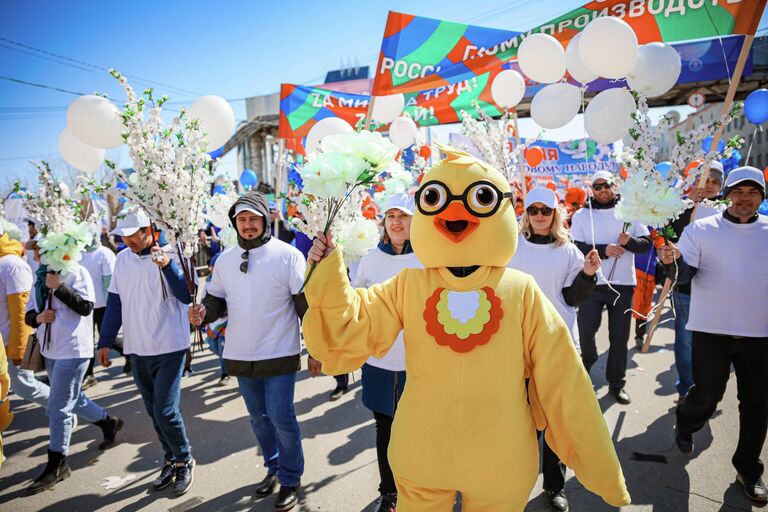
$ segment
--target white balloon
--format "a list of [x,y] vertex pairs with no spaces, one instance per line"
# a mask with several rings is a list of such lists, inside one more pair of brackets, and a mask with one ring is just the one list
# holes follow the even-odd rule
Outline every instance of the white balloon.
[[633,122],[631,116],[636,110],[636,104],[630,92],[624,88],[615,88],[603,91],[596,95],[590,102],[586,109],[584,117],[585,128],[588,135],[599,143],[606,144],[620,140],[627,133]]
[[404,94],[394,94],[396,95],[381,96],[375,97],[375,101],[373,105],[371,116],[372,120],[378,123],[384,124],[388,124],[395,120],[403,111],[405,104]]
[[609,16],[596,18],[587,25],[583,31],[579,44],[579,53],[582,60],[588,69],[599,76],[611,79],[623,78],[631,72],[635,65],[638,53],[638,44],[637,37],[631,26],[619,18]]
[[189,109],[188,114],[188,119],[199,119],[201,130],[207,133],[204,139],[208,141],[207,151],[213,151],[224,145],[230,139],[235,127],[235,114],[230,104],[224,99],[215,95],[207,95],[199,98],[193,103]]
[[394,145],[401,149],[407,148],[418,142],[419,136],[418,128],[414,121],[409,117],[401,116],[391,123],[389,131],[389,137]]
[[68,164],[77,169],[92,174],[97,172],[103,161],[105,153],[104,149],[100,149],[94,148],[83,143],[73,135],[69,127],[65,127],[60,133],[58,142],[60,151],[64,159]]
[[121,134],[125,129],[122,123],[120,111],[114,104],[104,97],[93,95],[85,95],[79,97],[70,104],[67,110],[67,123],[72,133],[82,143],[92,147],[104,149],[117,147],[123,144],[123,140]]
[[520,103],[524,96],[526,87],[524,78],[521,74],[514,70],[504,70],[495,77],[491,85],[491,95],[494,102],[503,108],[510,108],[514,107]]
[[232,193],[226,194],[214,194],[210,199],[208,204],[206,213],[208,218],[213,225],[221,229],[230,226],[230,220],[228,214],[230,208],[237,199],[236,195]]
[[582,84],[587,84],[598,78],[598,76],[587,68],[580,56],[579,44],[582,34],[581,32],[571,39],[566,50],[566,61],[567,69],[573,79]]
[[653,42],[640,47],[637,61],[635,67],[627,77],[627,83],[635,91],[644,93],[646,97],[653,98],[664,94],[674,87],[680,75],[681,69],[681,57],[673,47],[659,42]]
[[579,111],[581,104],[581,90],[574,85],[560,82],[548,85],[536,93],[532,101],[530,110],[532,119],[541,127],[547,129],[554,129],[562,127],[572,120]]
[[564,49],[558,40],[549,34],[537,33],[526,37],[520,45],[517,56],[521,69],[526,76],[540,83],[553,83],[562,79],[566,71],[566,61]]
[[328,135],[344,133],[353,131],[353,127],[341,118],[332,117],[328,117],[316,123],[310,130],[307,136],[305,147],[307,155],[320,151],[320,141]]

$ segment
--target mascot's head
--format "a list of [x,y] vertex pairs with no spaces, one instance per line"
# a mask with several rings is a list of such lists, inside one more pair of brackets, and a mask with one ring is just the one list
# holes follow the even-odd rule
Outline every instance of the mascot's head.
[[490,266],[505,267],[516,251],[518,233],[516,215],[508,181],[501,172],[469,154],[451,147],[438,144],[439,149],[448,157],[439,162],[426,173],[416,194],[417,210],[414,215],[411,228],[411,242],[416,255],[426,268],[445,267]]

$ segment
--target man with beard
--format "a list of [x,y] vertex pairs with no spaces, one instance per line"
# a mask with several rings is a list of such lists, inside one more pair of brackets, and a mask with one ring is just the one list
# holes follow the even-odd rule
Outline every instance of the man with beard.
[[614,176],[608,171],[598,171],[593,175],[592,184],[593,197],[588,201],[587,206],[575,213],[572,219],[571,233],[577,247],[586,255],[595,247],[603,262],[597,285],[587,301],[580,306],[577,317],[583,362],[588,372],[598,358],[595,336],[600,326],[603,308],[608,310],[609,347],[605,375],[609,385],[609,392],[620,404],[628,404],[631,400],[625,389],[628,348],[631,320],[630,311],[636,283],[636,274],[634,268],[634,254],[645,253],[650,247],[650,234],[647,227],[633,223],[627,228],[625,223],[615,216],[615,207],[619,198],[616,193]]
[[255,494],[258,499],[270,495],[279,480],[280,488],[275,505],[275,511],[288,511],[298,503],[298,490],[304,467],[300,428],[296,418],[293,399],[297,372],[300,368],[299,320],[307,310],[304,294],[299,294],[302,287],[306,265],[303,255],[295,248],[271,235],[267,222],[270,217],[266,196],[261,192],[251,191],[237,200],[229,210],[229,217],[238,234],[238,246],[224,252],[218,257],[202,306],[190,307],[189,320],[195,326],[210,323],[226,315],[228,320],[223,357],[227,374],[238,378],[238,385],[250,415],[252,427],[263,454],[267,475],[256,487]]

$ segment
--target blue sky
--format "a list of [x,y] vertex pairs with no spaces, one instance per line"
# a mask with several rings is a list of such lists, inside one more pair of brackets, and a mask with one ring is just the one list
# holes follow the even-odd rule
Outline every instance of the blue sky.
[[[117,99],[124,97],[118,85],[102,68],[117,67],[123,74],[156,82],[155,91],[170,95],[172,102],[192,103],[198,95],[216,94],[231,100],[238,119],[245,119],[244,97],[277,92],[281,82],[321,84],[326,72],[348,62],[375,65],[388,10],[500,28],[524,30],[583,4],[585,0],[476,0],[472,2],[444,0],[378,1],[342,0],[313,1],[305,0],[277,2],[220,0],[216,2],[197,0],[179,2],[136,0],[131,2],[85,1],[2,0],[0,8],[0,76],[88,94],[97,90]],[[0,80],[0,182],[35,173],[28,159],[48,159],[55,165],[64,166],[57,149],[58,132],[66,126],[65,111],[75,95]],[[8,41],[11,41],[80,61],[63,65]],[[130,166],[124,151],[110,150],[106,155]],[[225,158],[221,170],[234,173],[234,158]],[[523,123],[523,135],[533,135],[533,127]],[[573,125],[562,132],[567,135],[580,130]],[[137,90],[147,84],[132,80]]]

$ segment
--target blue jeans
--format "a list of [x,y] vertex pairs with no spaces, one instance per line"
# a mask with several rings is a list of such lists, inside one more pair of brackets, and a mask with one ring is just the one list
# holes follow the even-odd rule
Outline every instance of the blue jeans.
[[146,408],[164,451],[166,461],[173,462],[187,462],[191,460],[190,447],[183,420],[180,410],[180,393],[182,373],[186,355],[186,350],[153,356],[130,355],[133,376]]
[[676,369],[678,373],[678,379],[675,384],[677,391],[681,396],[685,396],[693,384],[692,373],[692,332],[686,329],[686,324],[689,317],[691,296],[683,293],[674,293],[673,299],[676,316],[674,326],[675,332],[674,349]]
[[29,370],[23,370],[9,362],[9,373],[11,381],[11,390],[21,398],[46,408],[50,391],[49,386],[41,382],[36,379],[33,371]]
[[238,377],[238,384],[250,416],[251,424],[264,458],[264,464],[269,474],[276,474],[282,486],[298,486],[304,469],[304,460],[301,442],[301,433],[294,409],[294,392],[296,377],[295,372],[283,375],[268,377]]
[[76,415],[91,423],[105,419],[107,415],[105,410],[87,398],[83,393],[81,387],[82,381],[89,364],[89,359],[85,358],[63,359],[57,360],[45,358],[45,363],[50,385],[50,393],[47,405],[47,414],[49,418],[50,442],[50,451],[68,454],[73,425],[73,415]]

